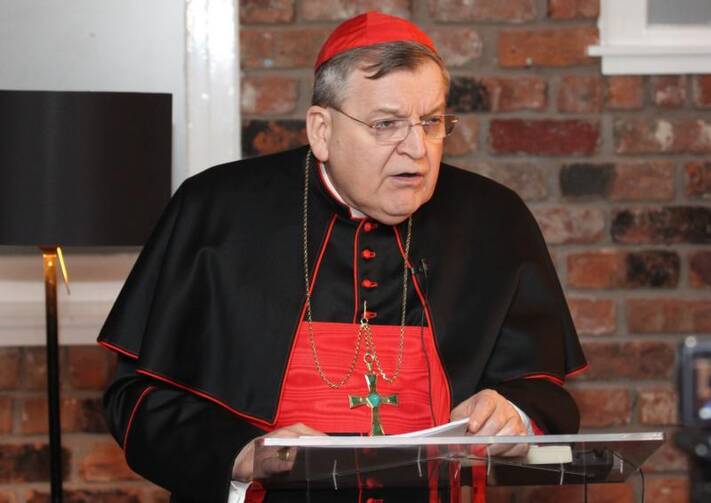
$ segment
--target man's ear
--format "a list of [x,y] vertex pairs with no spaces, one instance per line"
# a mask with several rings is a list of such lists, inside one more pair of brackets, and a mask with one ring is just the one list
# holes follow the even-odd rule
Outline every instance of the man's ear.
[[317,159],[323,162],[328,162],[328,146],[332,128],[331,117],[327,109],[319,106],[314,105],[307,110],[306,117],[306,128],[308,140],[314,155]]

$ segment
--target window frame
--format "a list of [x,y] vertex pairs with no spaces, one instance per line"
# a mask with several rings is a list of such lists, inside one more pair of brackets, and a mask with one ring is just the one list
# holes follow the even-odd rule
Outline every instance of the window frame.
[[711,73],[711,41],[711,25],[647,25],[648,0],[601,0],[598,24],[600,31],[600,45],[588,46],[588,55],[602,57],[602,73],[607,75],[622,74],[658,74]]

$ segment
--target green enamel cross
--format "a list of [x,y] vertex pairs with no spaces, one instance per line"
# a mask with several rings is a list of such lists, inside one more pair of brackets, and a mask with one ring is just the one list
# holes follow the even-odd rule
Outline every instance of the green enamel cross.
[[377,391],[376,387],[377,375],[372,373],[365,373],[365,377],[368,388],[368,396],[359,396],[349,395],[349,404],[350,408],[355,408],[366,404],[371,410],[371,429],[370,436],[385,435],[380,420],[379,409],[381,405],[391,405],[398,406],[397,394],[386,396],[380,395]]

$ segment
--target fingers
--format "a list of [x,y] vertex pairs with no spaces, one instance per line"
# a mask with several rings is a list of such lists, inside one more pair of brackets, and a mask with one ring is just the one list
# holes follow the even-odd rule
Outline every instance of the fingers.
[[275,431],[279,432],[282,431],[289,433],[281,436],[295,437],[300,436],[325,436],[326,434],[320,431],[310,427],[302,423],[297,423]]
[[510,435],[525,434],[525,429],[520,417],[509,401],[493,390],[483,390],[461,404],[453,410],[452,415],[468,412],[469,418],[468,433],[473,434],[490,436],[497,435]]
[[259,455],[255,458],[255,462],[260,464],[259,474],[267,475],[284,472],[288,471],[292,469],[296,458],[297,448],[293,447],[282,447],[280,448],[271,448],[260,450]]
[[[527,431],[521,417],[509,401],[495,391],[486,389],[480,392],[460,404],[451,413],[452,420],[469,416],[468,433],[483,436],[509,436],[526,435]],[[488,453],[492,456],[523,456],[528,450],[528,444],[508,444],[493,444],[489,446]]]
[[[254,457],[254,472],[258,478],[291,470],[297,457],[298,451],[297,447],[262,447],[257,449],[257,453]],[[323,436],[325,434],[302,423],[298,423],[272,431],[263,437],[294,438],[301,436]]]

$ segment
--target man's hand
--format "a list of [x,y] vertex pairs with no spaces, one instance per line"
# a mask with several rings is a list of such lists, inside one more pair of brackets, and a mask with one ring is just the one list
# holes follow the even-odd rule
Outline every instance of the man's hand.
[[[468,434],[487,436],[503,436],[526,435],[527,431],[521,417],[508,400],[492,389],[486,389],[477,393],[454,408],[451,413],[452,421],[469,417]],[[489,454],[515,457],[525,455],[528,450],[528,444],[500,444],[491,446]]]
[[290,470],[293,466],[296,455],[296,448],[277,448],[279,447],[260,449],[259,455],[255,459],[255,443],[259,438],[274,437],[297,437],[305,435],[318,436],[325,434],[301,423],[297,423],[274,431],[250,441],[240,452],[235,460],[232,475],[233,479],[243,482],[248,482],[252,480],[255,472],[261,475],[266,475]]

